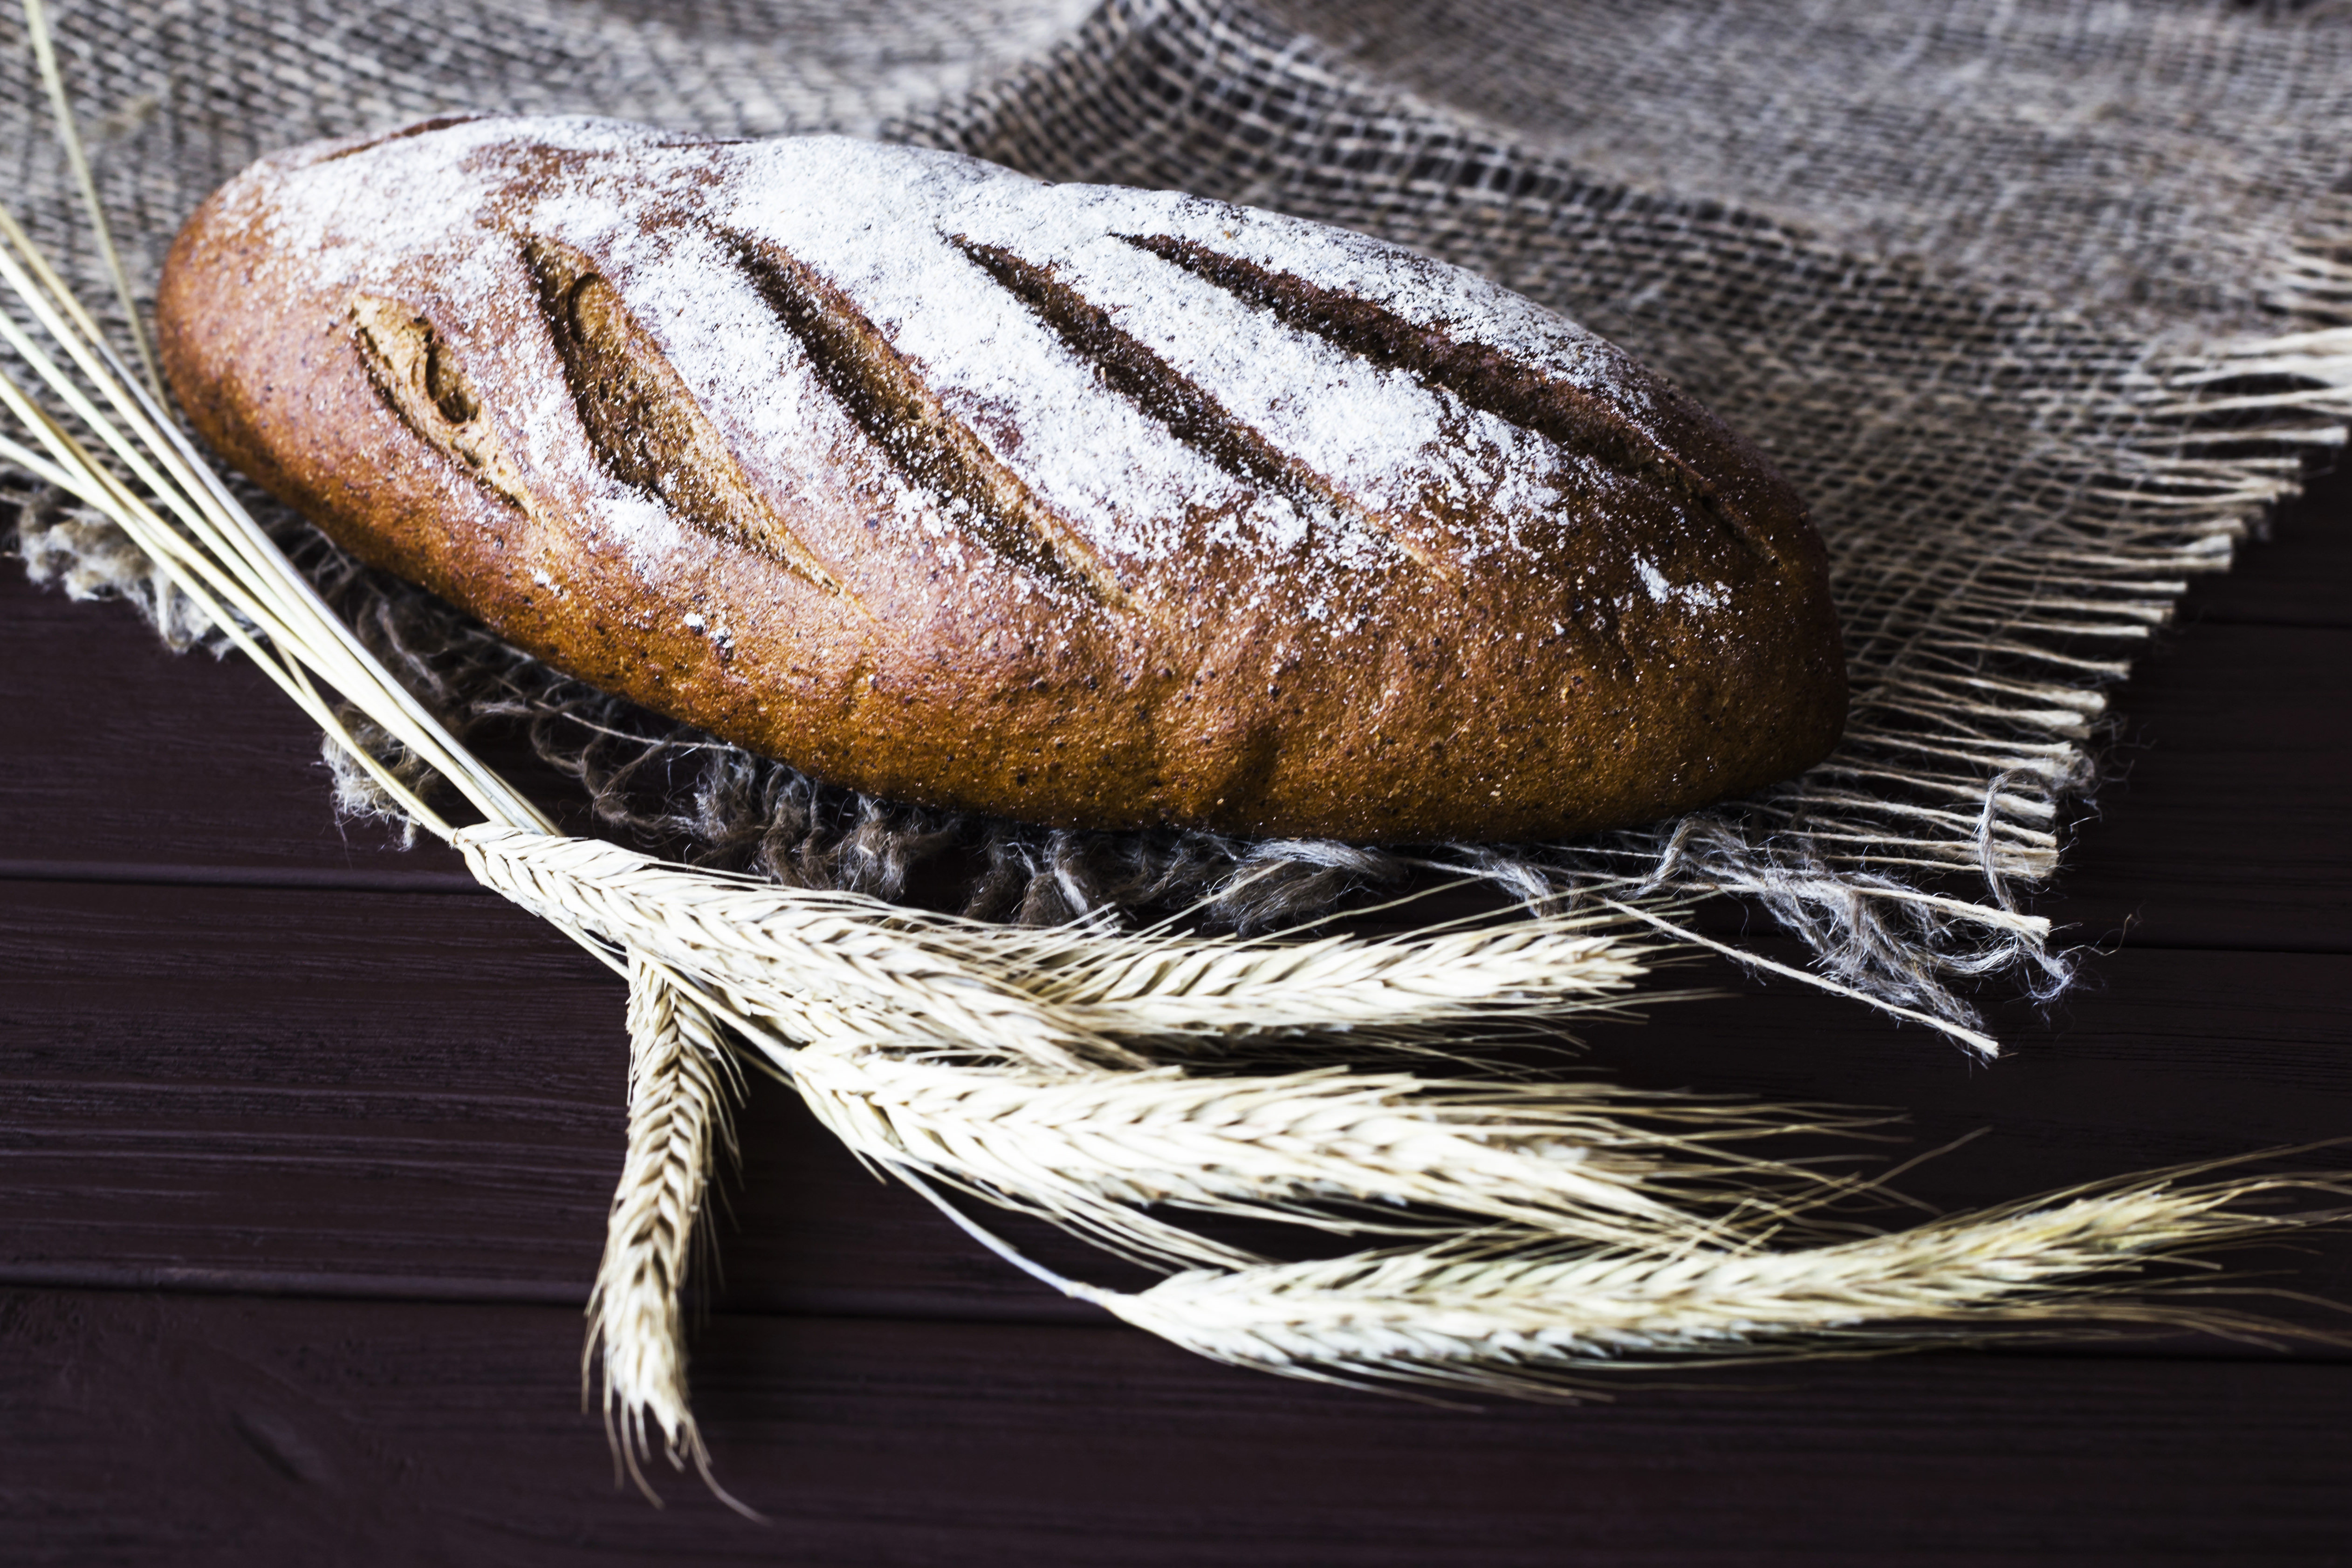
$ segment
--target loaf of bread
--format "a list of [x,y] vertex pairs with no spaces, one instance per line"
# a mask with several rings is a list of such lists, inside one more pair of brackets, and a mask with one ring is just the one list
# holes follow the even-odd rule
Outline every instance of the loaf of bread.
[[267,157],[208,199],[172,247],[157,304],[165,369],[187,416],[219,453],[367,560],[431,588],[561,669],[823,778],[884,796],[1076,827],[1162,825],[1370,841],[1522,840],[1639,822],[1788,776],[1823,757],[1840,734],[1847,693],[1822,551],[1794,494],[1756,451],[1676,389],[1562,318],[1465,272],[1342,230],[1181,194],[1042,183],[963,156],[827,137],[727,143],[590,119],[441,120]]

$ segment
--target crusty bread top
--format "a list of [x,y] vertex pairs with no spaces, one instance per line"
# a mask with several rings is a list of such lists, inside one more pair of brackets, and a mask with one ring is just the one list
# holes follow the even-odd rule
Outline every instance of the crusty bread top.
[[476,119],[264,159],[209,201],[174,246],[159,308],[173,385],[207,439],[363,555],[429,584],[555,663],[748,745],[876,791],[1074,825],[1172,823],[1358,838],[1523,837],[1639,820],[1794,771],[1834,741],[1844,690],[1818,543],[1769,465],[1687,398],[1574,324],[1468,273],[1345,231],[1181,194],[1044,183],[965,157],[827,137],[726,144],[598,120]]

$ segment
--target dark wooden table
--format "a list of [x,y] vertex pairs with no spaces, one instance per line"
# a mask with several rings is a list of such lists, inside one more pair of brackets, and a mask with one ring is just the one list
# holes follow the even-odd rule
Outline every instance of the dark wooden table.
[[[748,1523],[675,1479],[663,1512],[614,1485],[602,1426],[580,1408],[581,1312],[621,1151],[625,1040],[618,984],[541,925],[471,886],[448,853],[332,825],[315,737],[250,667],[165,654],[128,611],[34,591],[13,564],[0,573],[0,1562],[340,1563],[2352,1563],[2352,1355],[2181,1336],[1788,1366],[1625,1385],[1609,1404],[1453,1411],[1220,1369],[1063,1301],[985,1255],[911,1196],[873,1183],[772,1084],[754,1091],[711,1312],[694,1339],[694,1385],[720,1475],[771,1521]],[[1990,1129],[1906,1182],[1943,1205],[1982,1203],[2145,1167],[2352,1134],[2352,482],[2327,480],[2227,578],[2200,584],[2125,692],[2113,770],[2044,909],[2103,948],[2055,1011],[1999,1006],[2010,1058],[1987,1070],[1937,1040],[1790,985],[1758,987],[1593,1034],[1594,1055],[1630,1080],[1906,1107],[1922,1146]],[[2342,1236],[2235,1260],[2292,1288],[2352,1302],[2352,1248]],[[2324,1308],[2279,1300],[2281,1316],[2319,1324]]]

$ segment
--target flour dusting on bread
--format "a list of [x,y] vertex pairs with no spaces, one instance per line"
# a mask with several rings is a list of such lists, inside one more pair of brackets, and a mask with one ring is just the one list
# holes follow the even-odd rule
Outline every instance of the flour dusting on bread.
[[[184,235],[165,291],[174,380],[205,433],[363,553],[422,578],[546,656],[741,742],[877,790],[1078,825],[1164,822],[1362,838],[1520,836],[1640,820],[1801,767],[1834,739],[1843,685],[1816,540],[1769,465],[1680,393],[1575,324],[1470,274],[1360,235],[1179,193],[1052,184],[958,155],[828,137],[722,143],[593,120],[481,118],[276,155],[223,189]],[[1462,777],[1459,800],[1432,801],[1421,771],[1433,755]]]

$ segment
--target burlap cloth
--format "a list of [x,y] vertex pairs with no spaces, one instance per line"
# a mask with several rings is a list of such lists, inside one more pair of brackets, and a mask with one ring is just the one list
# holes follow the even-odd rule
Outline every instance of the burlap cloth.
[[[1487,273],[1629,347],[1757,439],[1808,497],[1831,549],[1855,685],[1846,743],[1796,783],[1677,822],[1577,845],[1391,852],[1176,836],[1055,834],[854,798],[624,710],[514,655],[445,609],[278,525],[375,642],[460,726],[510,718],[587,786],[614,827],[788,878],[900,893],[928,862],[974,868],[954,895],[977,912],[1029,920],[1202,894],[1257,873],[1221,908],[1239,922],[1278,920],[1434,858],[1530,891],[1631,873],[1666,891],[1728,890],[1759,901],[1813,946],[1820,966],[1879,998],[1965,1019],[1969,978],[2012,967],[2037,990],[2063,986],[2065,960],[2014,891],[2054,873],[2072,798],[2089,784],[2107,697],[2193,572],[2215,570],[2352,412],[2352,18],[2345,8],[1990,0],[1918,5],[1404,0],[412,0],[399,7],[305,0],[68,0],[56,25],[107,211],[142,291],[181,219],[211,187],[268,149],[457,110],[583,110],[740,136],[825,129],[951,145],[1047,177],[1187,189],[1369,231]],[[0,142],[10,203],[95,306],[108,298],[16,16],[0,21]],[[37,495],[23,501],[21,549],[36,576],[140,598],[176,643],[203,636],[104,525]]]

